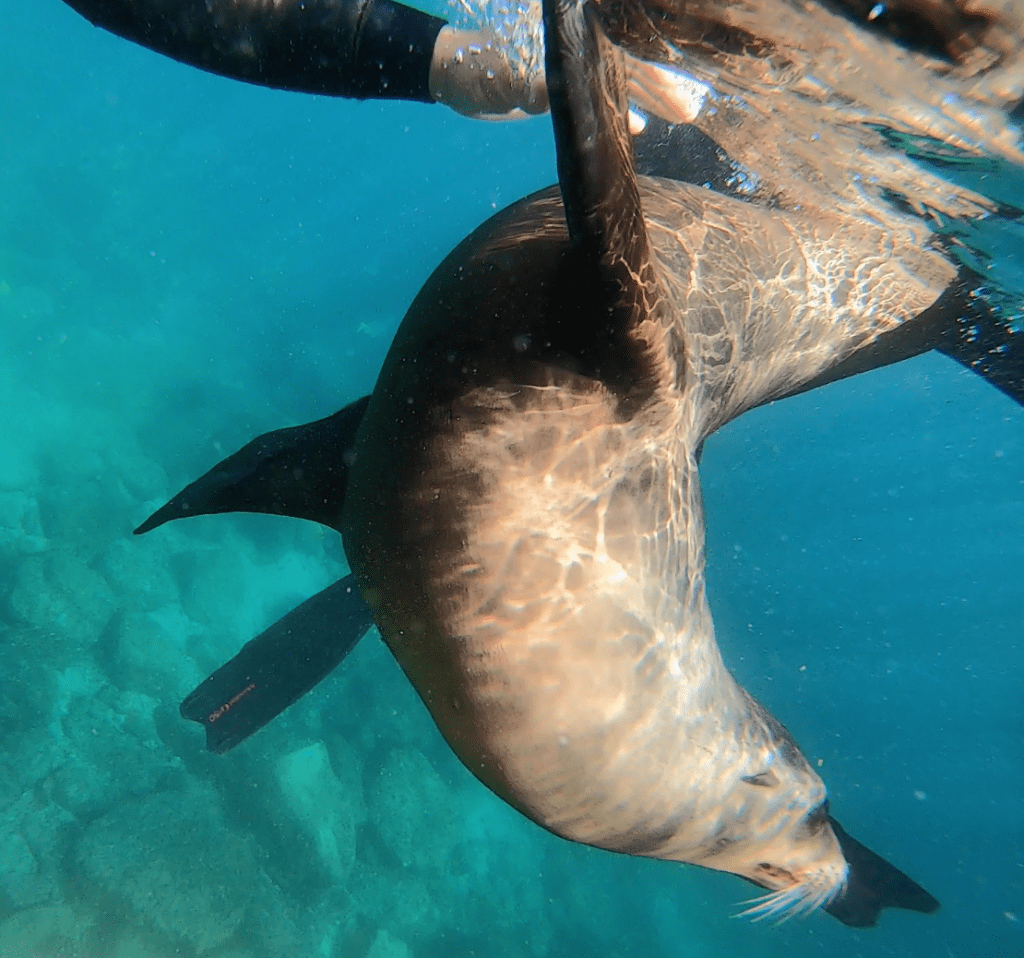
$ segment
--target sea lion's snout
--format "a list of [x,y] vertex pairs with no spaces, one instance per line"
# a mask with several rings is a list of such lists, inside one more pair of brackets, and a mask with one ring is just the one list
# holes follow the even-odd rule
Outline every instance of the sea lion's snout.
[[756,920],[774,918],[779,921],[806,915],[820,907],[825,907],[842,895],[846,886],[849,870],[834,836],[828,830],[835,849],[823,850],[825,857],[795,866],[791,861],[784,866],[767,861],[758,863],[748,877],[757,884],[770,890],[768,894],[752,900],[740,915]]
[[842,895],[848,878],[849,868],[838,839],[828,821],[828,804],[826,800],[817,804],[808,812],[794,821],[757,849],[760,858],[739,874],[768,890],[768,894],[753,900],[741,915],[757,920],[772,918],[782,921],[792,917],[806,915],[817,908],[825,906]]

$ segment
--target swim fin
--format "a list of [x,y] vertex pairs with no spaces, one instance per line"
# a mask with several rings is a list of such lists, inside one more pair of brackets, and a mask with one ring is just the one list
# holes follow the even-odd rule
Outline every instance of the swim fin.
[[829,816],[829,820],[849,867],[849,877],[843,894],[824,907],[825,911],[846,925],[854,927],[870,927],[875,925],[882,908],[899,908],[925,913],[935,912],[940,906],[939,901],[894,866],[849,835],[835,819]]
[[181,716],[205,726],[207,748],[216,755],[226,752],[260,729],[310,690],[338,666],[374,622],[353,577],[349,575],[301,604],[245,645],[235,657],[216,671],[185,698],[180,707]]
[[315,521],[336,529],[340,522],[355,435],[362,421],[370,397],[365,396],[328,417],[308,424],[277,430],[261,435],[190,484],[133,531],[143,534],[169,521],[189,516],[239,512],[274,514]]

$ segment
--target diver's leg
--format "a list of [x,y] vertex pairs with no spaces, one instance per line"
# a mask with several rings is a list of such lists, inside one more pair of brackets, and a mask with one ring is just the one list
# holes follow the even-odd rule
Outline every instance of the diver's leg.
[[443,20],[392,0],[118,0],[64,0],[95,25],[179,61],[227,77],[274,88],[359,99],[396,99],[427,102],[441,101],[464,115],[498,117],[522,112],[541,113],[548,105],[542,77],[528,76],[511,65],[504,47],[490,30],[458,31]]

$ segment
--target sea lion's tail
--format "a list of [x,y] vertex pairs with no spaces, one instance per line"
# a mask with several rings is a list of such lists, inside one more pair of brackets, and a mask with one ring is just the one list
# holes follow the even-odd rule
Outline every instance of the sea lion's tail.
[[844,892],[824,906],[825,911],[845,924],[854,927],[869,927],[875,925],[882,908],[898,908],[927,913],[935,912],[940,906],[939,901],[897,868],[849,835],[833,817],[829,815],[829,821],[838,840],[849,867],[848,879]]

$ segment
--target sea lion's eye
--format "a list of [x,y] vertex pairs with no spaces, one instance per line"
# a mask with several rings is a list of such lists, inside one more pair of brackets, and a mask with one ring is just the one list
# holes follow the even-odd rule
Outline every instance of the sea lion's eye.
[[769,769],[754,775],[742,776],[741,780],[747,784],[759,787],[774,787],[778,785],[778,778],[772,770]]

